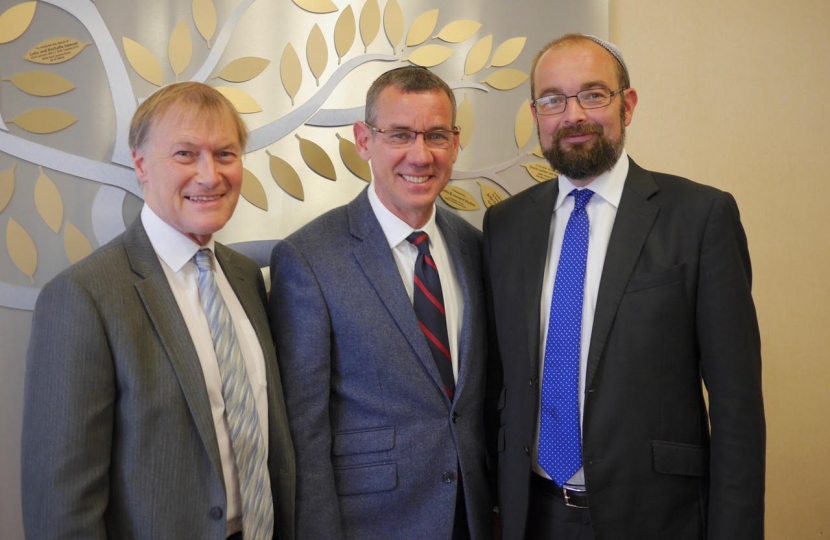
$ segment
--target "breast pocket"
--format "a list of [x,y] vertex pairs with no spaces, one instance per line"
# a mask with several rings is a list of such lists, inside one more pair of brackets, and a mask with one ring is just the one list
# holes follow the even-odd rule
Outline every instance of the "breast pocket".
[[626,289],[627,294],[639,291],[685,281],[686,267],[686,262],[681,264],[654,272],[640,273],[632,275]]

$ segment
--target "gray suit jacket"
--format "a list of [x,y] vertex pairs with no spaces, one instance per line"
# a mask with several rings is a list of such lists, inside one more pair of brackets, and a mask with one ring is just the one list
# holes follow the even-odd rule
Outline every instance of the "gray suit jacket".
[[[226,538],[226,499],[218,445],[200,362],[165,275],[139,218],[125,233],[55,278],[43,288],[36,306],[27,361],[22,448],[22,503],[26,537],[41,539],[65,538],[222,539]],[[275,538],[294,539],[295,455],[287,425],[280,378],[264,309],[265,293],[260,271],[252,261],[216,243],[216,255],[262,344],[267,378],[269,419],[269,465],[275,509]]]
[[460,475],[473,539],[490,538],[491,501],[487,482],[483,422],[484,377],[486,344],[483,291],[480,270],[481,234],[463,220],[439,209],[436,220],[446,239],[465,302],[460,339],[459,374],[454,402],[448,401],[433,357],[418,323],[390,249],[364,191],[351,203],[325,214],[275,246],[272,256],[272,284],[269,313],[286,391],[286,403],[298,460],[297,537],[304,539],[449,539],[452,531]]

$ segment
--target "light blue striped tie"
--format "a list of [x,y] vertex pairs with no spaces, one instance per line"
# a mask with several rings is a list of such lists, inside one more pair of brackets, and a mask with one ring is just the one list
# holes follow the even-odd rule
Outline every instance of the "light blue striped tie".
[[560,487],[571,478],[582,466],[582,460],[578,394],[581,330],[585,277],[590,226],[585,208],[594,193],[587,189],[581,191],[574,189],[568,195],[574,197],[574,206],[566,227],[553,290],[545,350],[543,374],[538,463]]
[[245,540],[272,540],[274,521],[271,489],[264,441],[246,368],[228,310],[217,286],[211,266],[210,250],[202,249],[193,258],[199,272],[199,285],[200,299],[212,336],[222,382],[222,389],[234,456],[238,471],[242,504],[243,533]]

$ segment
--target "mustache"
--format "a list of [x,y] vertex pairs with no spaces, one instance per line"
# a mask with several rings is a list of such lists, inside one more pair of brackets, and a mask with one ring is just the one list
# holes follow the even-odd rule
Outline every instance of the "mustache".
[[602,135],[604,132],[602,126],[594,124],[583,124],[575,126],[566,126],[562,127],[555,132],[555,139],[557,142],[566,137],[594,134]]

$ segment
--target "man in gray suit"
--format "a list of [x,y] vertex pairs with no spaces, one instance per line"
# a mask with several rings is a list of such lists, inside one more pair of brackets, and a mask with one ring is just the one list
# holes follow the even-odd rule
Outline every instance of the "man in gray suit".
[[480,233],[461,219],[435,206],[435,199],[449,181],[459,144],[454,97],[446,83],[424,68],[406,67],[385,73],[374,82],[367,94],[365,121],[353,125],[357,149],[362,158],[371,161],[374,180],[353,202],[323,215],[275,246],[271,260],[272,284],[269,313],[283,377],[290,426],[297,453],[297,537],[304,539],[437,539],[490,537],[491,500],[487,482],[483,419],[484,374],[486,346]]
[[225,225],[237,204],[242,178],[241,158],[248,134],[232,104],[211,87],[198,83],[179,83],[162,88],[139,106],[129,130],[134,165],[146,200],[140,216],[124,233],[44,286],[36,306],[27,363],[22,444],[22,497],[25,532],[28,538],[197,538],[294,539],[294,458],[277,365],[265,311],[266,294],[259,268],[250,260],[214,242],[211,235]]

